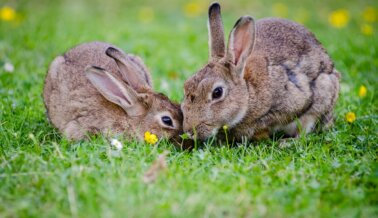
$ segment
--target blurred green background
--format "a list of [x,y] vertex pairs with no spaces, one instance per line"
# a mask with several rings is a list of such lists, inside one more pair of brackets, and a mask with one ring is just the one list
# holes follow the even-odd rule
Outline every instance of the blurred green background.
[[[105,41],[115,44],[127,52],[136,54],[141,56],[151,70],[154,78],[161,78],[170,79],[168,89],[165,83],[161,90],[176,100],[180,100],[182,95],[181,89],[184,79],[191,75],[207,61],[208,50],[207,45],[207,8],[211,1],[141,1],[101,1],[97,0],[40,1],[7,1],[0,5],[13,7],[17,14],[13,21],[0,23],[2,40],[0,46],[0,58],[3,62],[10,61],[22,76],[22,82],[38,85],[41,91],[42,78],[45,73],[49,63],[55,56],[80,43],[94,40]],[[338,69],[343,72],[343,82],[351,81],[360,74],[375,74],[377,67],[376,43],[377,17],[376,1],[330,1],[326,2],[312,1],[221,1],[226,36],[240,15],[248,14],[258,18],[274,16],[291,19],[303,24],[311,30],[323,44],[333,58]],[[156,88],[160,89],[162,81],[155,79]],[[367,65],[362,69],[356,69],[358,64]],[[10,85],[16,81],[9,81],[4,83]],[[12,79],[3,77],[2,81]],[[177,91],[169,92],[170,88]],[[376,76],[370,77],[376,81]],[[333,19],[333,24],[329,22]]]

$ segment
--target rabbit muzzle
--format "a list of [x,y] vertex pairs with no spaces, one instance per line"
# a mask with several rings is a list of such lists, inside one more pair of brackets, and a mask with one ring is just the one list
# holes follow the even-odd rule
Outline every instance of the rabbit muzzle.
[[184,131],[192,140],[196,140],[205,141],[209,138],[218,134],[219,127],[203,122],[202,122],[196,125],[190,125],[184,124]]

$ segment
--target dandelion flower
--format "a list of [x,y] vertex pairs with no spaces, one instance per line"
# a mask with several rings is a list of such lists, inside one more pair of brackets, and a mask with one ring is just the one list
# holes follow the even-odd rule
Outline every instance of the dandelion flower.
[[113,146],[118,150],[122,150],[123,146],[121,142],[116,139],[112,139],[111,141],[111,145]]
[[365,35],[369,36],[373,35],[373,33],[374,31],[372,26],[368,24],[363,24],[361,27],[361,32]]
[[201,14],[203,10],[203,9],[202,5],[198,2],[190,2],[186,4],[183,9],[186,16],[191,17],[195,17]]
[[154,134],[153,134],[148,131],[146,131],[144,135],[144,139],[147,143],[152,145],[157,143],[158,139],[158,137]]
[[350,123],[352,123],[356,120],[356,116],[354,112],[348,112],[345,116],[346,121]]
[[378,16],[377,17],[378,12],[377,14],[377,9],[373,7],[368,7],[364,10],[363,15],[363,19],[367,22],[374,22],[376,21]]
[[5,6],[0,9],[0,16],[1,20],[8,21],[13,21],[16,17],[16,13],[14,9],[10,7],[6,6]]
[[328,20],[331,25],[332,26],[336,28],[342,28],[346,26],[348,24],[349,20],[349,12],[345,9],[338,9],[340,10],[333,11],[329,16]]
[[228,130],[228,126],[226,125],[224,125],[223,128],[224,131],[227,131]]
[[364,97],[366,96],[367,92],[367,88],[363,85],[361,85],[359,89],[359,94],[358,92],[359,97],[363,98]]
[[142,7],[139,11],[138,13],[138,17],[141,22],[145,23],[149,23],[153,20],[155,16],[154,14],[154,10],[150,7]]

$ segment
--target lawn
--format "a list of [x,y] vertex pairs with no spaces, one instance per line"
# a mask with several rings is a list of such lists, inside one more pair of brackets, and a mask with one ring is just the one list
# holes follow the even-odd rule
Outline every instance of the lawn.
[[[342,72],[341,91],[335,112],[336,124],[330,131],[304,136],[282,147],[276,140],[271,140],[234,145],[205,144],[191,151],[183,151],[162,140],[157,146],[120,139],[124,146],[119,152],[106,139],[99,136],[88,141],[70,142],[62,137],[47,121],[41,95],[45,73],[53,58],[79,43],[96,40],[111,42],[127,52],[140,55],[151,70],[155,89],[164,93],[177,102],[181,101],[184,81],[207,62],[208,55],[206,22],[208,1],[127,1],[73,0],[61,1],[25,0],[15,1],[1,0],[2,13],[0,23],[0,217],[370,217],[378,217],[378,105],[376,89],[378,85],[378,1],[292,1],[221,1],[226,34],[240,15],[249,14],[257,18],[272,16],[286,17],[302,23],[312,31],[323,44],[333,59],[338,70]],[[156,181],[149,184],[144,183],[143,176],[157,157],[165,151],[169,151],[166,160],[167,168],[160,172]],[[357,119],[347,121],[346,116],[350,111]]]

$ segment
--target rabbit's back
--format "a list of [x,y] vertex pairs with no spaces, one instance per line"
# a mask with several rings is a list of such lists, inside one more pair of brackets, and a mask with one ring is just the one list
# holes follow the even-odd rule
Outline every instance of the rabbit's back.
[[[256,126],[269,126],[271,127],[285,125],[297,117],[299,117],[302,126],[309,132],[314,128],[314,124],[316,120],[320,120],[327,116],[332,117],[332,112],[336,101],[338,97],[339,87],[339,74],[334,68],[333,62],[323,47],[311,32],[301,25],[291,21],[277,18],[266,18],[256,22],[256,39],[251,56],[252,61],[256,56],[264,58],[261,62],[267,64],[266,68],[261,68],[264,75],[257,79],[260,83],[264,80],[268,85],[264,86],[260,91],[262,93],[271,93],[271,100],[272,104],[268,106],[269,110],[266,115],[260,118]],[[290,130],[288,135],[293,135],[297,134],[296,125],[293,125],[295,130]],[[250,65],[253,68],[259,65],[251,62]],[[328,121],[324,121],[324,124],[331,123]]]
[[[85,68],[90,65],[101,67],[111,72],[118,73],[116,62],[105,54],[106,49],[112,45],[100,42],[91,42],[85,43],[73,48],[55,59],[50,66],[45,80],[44,99],[47,110],[47,114],[51,122],[68,137],[76,139],[82,138],[85,132],[95,133],[104,131],[110,129],[117,131],[123,131],[127,124],[125,119],[126,115],[122,109],[114,104],[110,104],[93,86],[85,76]],[[120,75],[114,75],[116,78]]]
[[332,73],[333,69],[333,63],[326,51],[312,33],[303,26],[299,24],[289,20],[277,18],[267,18],[256,21],[256,39],[253,52],[267,58],[269,66],[281,66],[295,73],[305,73],[309,78],[311,80],[317,77],[321,73]]

